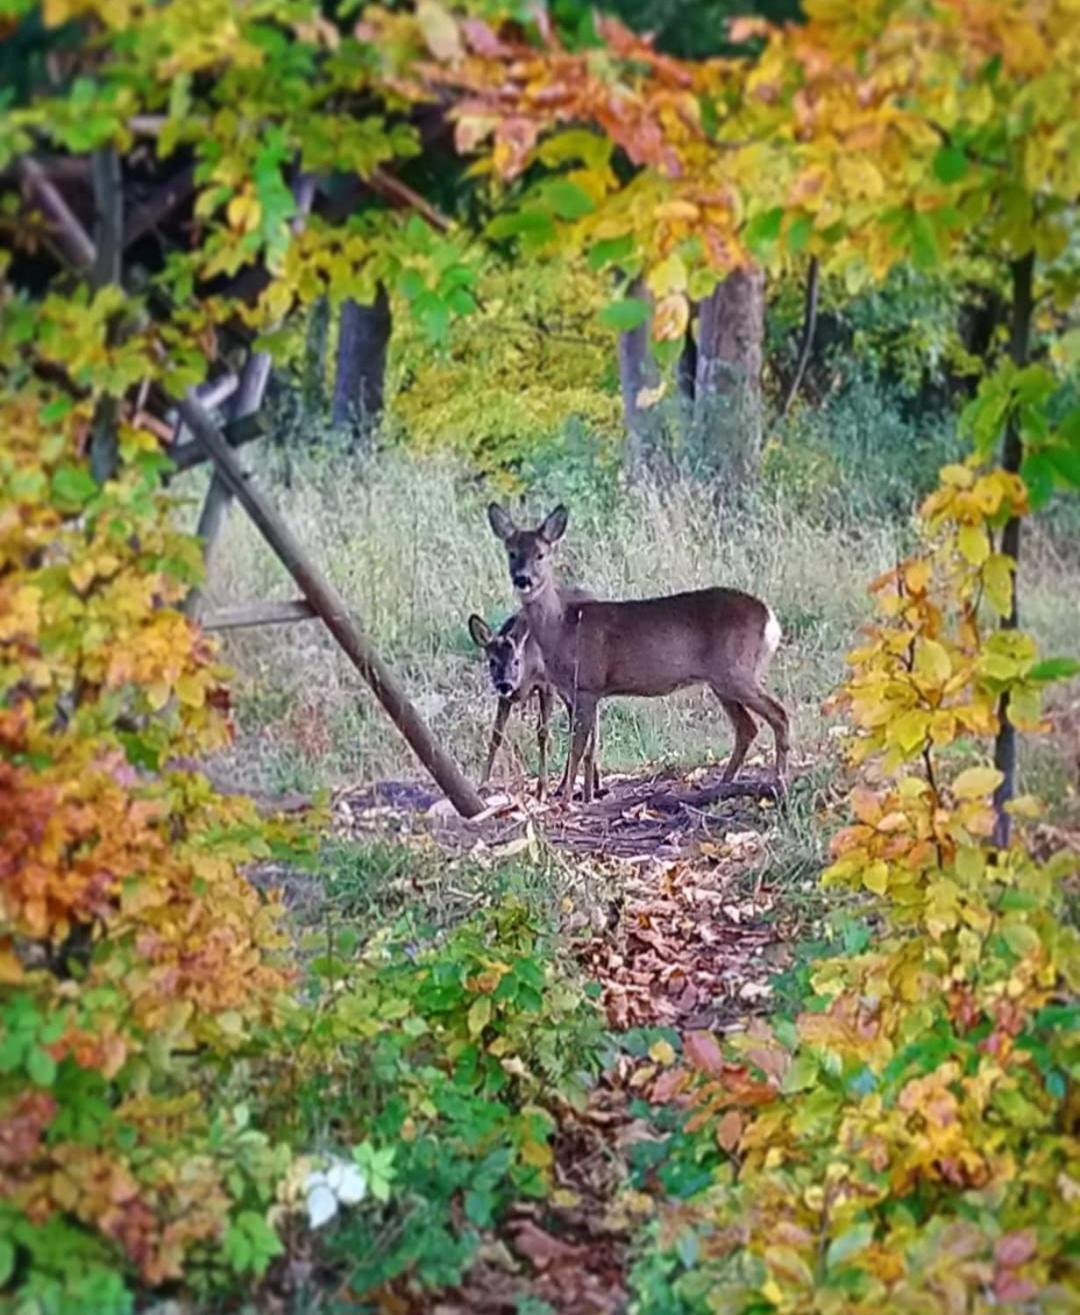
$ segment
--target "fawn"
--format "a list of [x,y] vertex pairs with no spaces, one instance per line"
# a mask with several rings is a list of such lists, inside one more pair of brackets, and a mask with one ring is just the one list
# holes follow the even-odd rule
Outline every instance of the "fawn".
[[[733,725],[736,741],[722,779],[733,780],[758,729],[751,710],[771,725],[775,742],[774,780],[783,784],[789,750],[789,719],[783,706],[763,688],[762,680],[781,639],[780,626],[768,605],[748,594],[718,587],[649,599],[609,602],[572,600],[561,595],[554,578],[552,552],[566,530],[568,512],[561,504],[534,530],[518,529],[503,507],[491,503],[488,512],[490,527],[506,548],[510,576],[530,632],[540,649],[548,676],[569,706],[572,725],[569,756],[559,792],[572,790],[601,699],[615,695],[658,697],[695,684],[710,686]],[[585,775],[583,798],[592,799],[591,780]]]
[[[478,614],[469,615],[468,626],[471,637],[487,658],[490,680],[499,698],[481,785],[490,780],[496,756],[504,740],[504,728],[512,707],[520,705],[524,713],[535,690],[538,702],[537,734],[539,757],[537,797],[543,801],[547,791],[547,757],[548,733],[554,688],[547,675],[541,650],[529,631],[524,615],[519,612],[508,618],[496,633]],[[586,755],[585,770],[595,791],[600,791],[598,723],[593,730]],[[579,591],[567,591],[577,597],[589,597]],[[568,717],[572,711],[567,703]]]

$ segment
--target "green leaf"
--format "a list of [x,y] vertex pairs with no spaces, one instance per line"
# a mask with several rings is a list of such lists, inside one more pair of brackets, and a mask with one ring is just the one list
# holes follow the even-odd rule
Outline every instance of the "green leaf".
[[831,1241],[826,1253],[826,1265],[830,1270],[840,1265],[851,1256],[865,1249],[873,1240],[873,1225],[869,1223],[861,1223],[850,1227]]
[[543,211],[534,209],[524,209],[512,213],[495,216],[486,227],[486,235],[493,239],[516,236],[527,236],[536,240],[548,240],[556,234],[550,215]]
[[542,191],[542,202],[560,218],[566,220],[574,220],[582,217],[596,209],[593,201],[581,187],[566,179],[555,179],[545,185]]
[[1053,446],[1045,449],[1043,454],[1062,483],[1071,488],[1080,489],[1080,450],[1069,447]]
[[967,173],[968,162],[964,152],[955,146],[949,145],[941,148],[934,157],[932,166],[935,177],[943,183],[950,184],[959,180]]
[[616,263],[633,253],[635,246],[633,234],[626,234],[618,237],[600,241],[593,245],[588,254],[587,261],[589,268],[595,272],[612,263]]
[[913,262],[918,270],[927,271],[934,269],[940,261],[940,253],[935,229],[927,215],[919,213],[914,216],[911,226],[911,241]]
[[1045,451],[1037,451],[1029,454],[1022,463],[1020,474],[1028,490],[1030,504],[1033,510],[1037,510],[1048,502],[1054,492],[1054,470]]
[[649,303],[643,299],[630,297],[610,303],[600,313],[599,318],[601,323],[620,332],[631,331],[647,321],[650,311]]
[[1026,673],[1027,680],[1042,681],[1049,681],[1066,680],[1080,674],[1080,661],[1069,657],[1048,658],[1036,664]]
[[64,507],[80,507],[99,492],[99,487],[89,472],[85,467],[68,465],[57,468],[52,477],[52,490],[57,501]]
[[698,97],[698,104],[702,128],[708,138],[714,141],[718,130],[719,120],[715,101],[710,97],[702,95]]
[[31,1080],[37,1085],[43,1087],[51,1087],[55,1079],[57,1068],[56,1062],[46,1050],[36,1047],[31,1050],[26,1059],[26,1071]]
[[812,217],[805,215],[800,215],[794,219],[787,229],[787,244],[789,252],[796,254],[805,247],[813,231],[814,225]]
[[15,1262],[15,1252],[14,1245],[8,1239],[0,1237],[0,1287],[4,1287],[10,1279],[14,1270]]
[[779,238],[785,210],[778,206],[766,212],[756,216],[747,224],[744,235],[745,244],[753,251],[759,252]]

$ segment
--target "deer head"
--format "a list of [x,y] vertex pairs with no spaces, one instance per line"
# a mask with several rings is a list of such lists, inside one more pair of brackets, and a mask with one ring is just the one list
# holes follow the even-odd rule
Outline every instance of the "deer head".
[[511,581],[516,591],[523,601],[527,601],[555,579],[551,558],[554,547],[565,532],[568,519],[567,509],[561,505],[557,506],[535,530],[518,529],[507,511],[499,505],[492,503],[488,510],[489,522],[494,533],[502,542],[506,550]]

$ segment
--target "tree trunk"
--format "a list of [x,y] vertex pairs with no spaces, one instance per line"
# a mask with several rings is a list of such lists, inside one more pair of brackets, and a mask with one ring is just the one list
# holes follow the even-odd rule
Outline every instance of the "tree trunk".
[[[995,844],[1002,847],[1008,845],[1011,833],[1011,818],[1004,810],[1005,804],[1014,797],[1016,790],[1017,731],[1008,718],[1009,696],[1006,691],[999,703],[999,728],[995,743],[994,762],[1004,776],[994,795],[994,805],[997,814],[994,835]],[[1012,298],[1009,356],[1018,368],[1022,368],[1028,360],[1033,298],[1034,253],[1030,252],[1011,264]],[[1020,519],[1015,517],[1007,521],[1002,534],[1001,551],[1018,565],[1013,573],[1012,605],[1009,615],[1001,621],[1004,629],[1016,629],[1019,620],[1018,599],[1019,588],[1018,567],[1020,552]],[[1023,444],[1015,417],[1010,419],[1005,434],[1002,457],[1002,468],[1012,473],[1019,473],[1023,458]]]
[[336,426],[351,426],[355,447],[367,443],[383,411],[386,360],[393,323],[386,288],[380,283],[373,305],[364,306],[351,299],[345,301],[341,309],[331,420]]
[[[650,348],[650,324],[648,319],[632,330],[618,334],[618,361],[624,420],[627,436],[627,450],[628,466],[632,472],[639,472],[647,463],[648,434],[650,427],[649,412],[638,405],[638,396],[642,389],[656,386],[658,375]],[[629,297],[647,300],[649,295],[643,281],[639,278],[630,285],[627,293]]]
[[716,465],[739,481],[756,477],[762,439],[761,379],[764,329],[764,275],[760,269],[750,268],[732,272],[699,307],[694,419],[697,432],[714,436],[705,449]]

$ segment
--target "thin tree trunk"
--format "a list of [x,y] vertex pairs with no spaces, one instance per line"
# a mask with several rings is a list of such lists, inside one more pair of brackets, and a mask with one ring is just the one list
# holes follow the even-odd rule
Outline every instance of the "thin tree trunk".
[[322,295],[310,306],[305,345],[302,390],[302,397],[304,409],[308,416],[322,416],[326,401],[325,375],[327,346],[330,320],[330,310],[328,298]]
[[764,275],[760,269],[754,267],[733,271],[699,307],[694,423],[700,434],[712,433],[711,456],[738,481],[756,477],[762,439],[761,379],[764,329]]
[[[624,420],[628,441],[627,448],[628,464],[632,472],[640,472],[647,464],[647,445],[649,426],[649,412],[638,405],[638,397],[642,389],[655,387],[658,377],[650,346],[650,324],[648,319],[632,330],[618,334],[618,361]],[[649,294],[641,278],[632,281],[627,296],[647,301]]]
[[819,259],[815,256],[810,259],[805,290],[803,323],[799,350],[795,371],[781,407],[780,416],[786,416],[800,388],[811,352],[816,325],[819,295]]
[[215,466],[308,601],[368,684],[414,752],[461,815],[469,818],[484,809],[483,800],[431,732],[394,677],[375,652],[338,592],[313,564],[290,529],[254,481],[246,475],[235,454],[206,411],[190,396],[179,404],[183,420],[212,456]]
[[[999,703],[999,728],[995,743],[994,761],[1003,778],[994,795],[996,817],[994,840],[998,846],[1007,846],[1011,835],[1011,819],[1004,807],[1016,794],[1017,735],[1015,726],[1008,720],[1009,696],[1006,691]],[[1026,365],[1029,353],[1030,328],[1033,309],[1034,251],[1011,263],[1012,299],[1009,355],[1017,368]],[[1006,524],[1002,534],[1001,551],[1014,561],[1012,604],[1009,615],[1002,620],[1003,629],[1016,629],[1019,621],[1018,595],[1019,589],[1018,567],[1020,556],[1021,519],[1013,517]],[[1018,474],[1023,460],[1023,445],[1018,425],[1013,417],[1007,426],[1003,443],[1002,466],[1007,471]]]
[[343,303],[340,316],[335,378],[332,403],[332,420],[335,426],[351,426],[355,446],[363,445],[369,438],[383,411],[386,362],[392,327],[390,304],[385,287],[380,283],[372,306],[364,306],[350,298]]
[[[107,146],[94,151],[92,159],[92,173],[96,215],[95,252],[90,274],[95,290],[121,283],[123,246],[123,192],[119,154],[114,146]],[[118,461],[118,433],[119,405],[117,397],[105,396],[98,401],[92,422],[89,448],[91,474],[101,484],[114,474]],[[115,324],[107,330],[110,341],[115,336]]]

